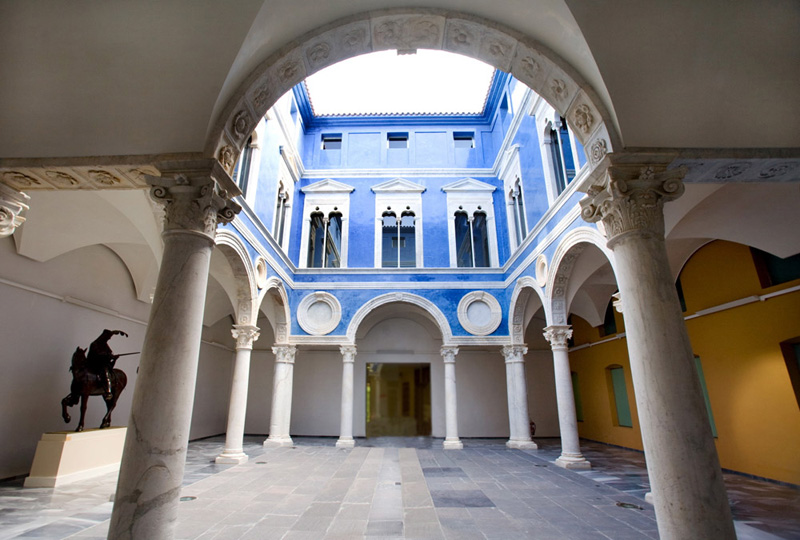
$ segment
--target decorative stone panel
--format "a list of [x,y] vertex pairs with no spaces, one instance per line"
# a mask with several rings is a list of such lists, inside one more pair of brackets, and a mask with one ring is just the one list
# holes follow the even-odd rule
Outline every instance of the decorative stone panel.
[[118,165],[116,166],[30,167],[0,169],[0,181],[15,189],[28,191],[37,190],[111,189],[138,189],[148,187],[145,175],[158,176],[158,172],[155,168],[145,165]]
[[442,49],[445,21],[445,17],[437,15],[405,15],[392,15],[373,17],[372,22],[372,36],[373,50],[396,49],[401,52],[406,51],[413,51],[420,48],[433,49]]
[[298,323],[303,330],[312,335],[320,336],[328,334],[336,328],[341,320],[341,306],[336,297],[326,292],[314,292],[303,298],[298,307],[297,316]]
[[499,302],[489,293],[482,291],[474,291],[465,295],[459,303],[457,310],[458,315],[458,319],[464,329],[474,335],[482,336],[489,335],[497,329],[502,319],[502,311]]

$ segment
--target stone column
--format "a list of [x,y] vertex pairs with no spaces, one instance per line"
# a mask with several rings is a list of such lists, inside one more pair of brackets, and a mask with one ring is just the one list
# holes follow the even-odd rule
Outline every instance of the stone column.
[[506,444],[508,448],[525,449],[538,449],[537,445],[532,440],[530,434],[530,420],[527,399],[527,388],[525,376],[524,357],[528,349],[523,345],[503,346],[502,353],[505,359],[506,368],[510,437]]
[[27,194],[18,191],[0,182],[0,238],[6,237],[12,235],[16,229],[24,223],[25,219],[23,215],[29,208],[28,203],[31,199]]
[[224,451],[214,460],[219,464],[239,464],[247,462],[248,457],[243,451],[243,441],[246,412],[251,354],[253,343],[259,336],[258,327],[250,325],[233,325],[232,334],[236,341],[236,352],[231,389],[225,446]]
[[356,353],[356,346],[341,346],[340,351],[342,355],[343,362],[342,385],[340,430],[340,436],[336,444],[337,448],[354,448],[353,429],[354,376],[354,360]]
[[736,539],[729,505],[689,340],[668,262],[664,234],[663,203],[681,196],[684,189],[682,181],[686,169],[666,169],[669,159],[641,164],[643,156],[613,154],[606,157],[588,190],[588,196],[581,202],[583,219],[592,222],[602,220],[610,248],[614,252],[619,290],[624,305],[627,342],[644,447],[660,536],[663,540],[693,538]]
[[556,464],[567,469],[587,470],[591,468],[590,462],[585,459],[581,452],[580,447],[574,396],[569,360],[567,341],[572,335],[572,328],[566,325],[560,326],[552,325],[544,328],[544,336],[551,345],[553,353],[556,392],[562,451],[560,457],[556,459]]
[[225,193],[216,189],[219,184],[238,190],[216,160],[162,163],[158,166],[164,177],[146,177],[152,187],[151,196],[166,207],[163,235],[164,250],[142,351],[109,531],[108,539],[172,539],[185,463],[194,395],[209,266],[217,223],[231,221],[239,206],[224,198]]
[[442,346],[441,351],[444,363],[445,415],[446,417],[444,449],[462,449],[463,445],[458,436],[457,403],[456,375],[455,368],[455,358],[458,353],[458,347],[452,346]]
[[296,346],[281,345],[271,348],[276,356],[274,374],[270,432],[268,437],[262,445],[270,447],[292,446],[293,442],[290,436],[290,423],[292,403],[293,369],[296,352]]

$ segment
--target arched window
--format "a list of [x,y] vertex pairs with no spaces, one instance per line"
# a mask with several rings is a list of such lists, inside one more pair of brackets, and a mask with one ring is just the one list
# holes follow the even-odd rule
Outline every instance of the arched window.
[[517,246],[521,245],[527,235],[528,230],[526,222],[524,204],[521,180],[518,177],[509,193],[510,205],[511,203],[514,222],[516,242]]
[[489,246],[489,239],[486,212],[476,211],[470,216],[464,211],[457,211],[454,215],[457,267],[490,267]]
[[549,145],[551,161],[557,193],[561,193],[574,178],[576,173],[569,133],[566,122],[558,115],[554,122],[548,123],[545,142]]
[[394,211],[384,212],[382,218],[382,268],[410,268],[416,266],[416,247],[415,216],[412,211],[406,209],[398,220]]
[[332,212],[326,216],[321,212],[313,212],[310,216],[310,222],[307,268],[339,268],[341,264],[342,213]]
[[241,155],[234,170],[233,179],[241,189],[243,195],[247,194],[247,188],[251,165],[253,149],[253,138],[251,134],[244,147]]
[[275,217],[274,219],[273,236],[280,246],[283,244],[283,240],[289,195],[282,182],[280,182],[278,188]]

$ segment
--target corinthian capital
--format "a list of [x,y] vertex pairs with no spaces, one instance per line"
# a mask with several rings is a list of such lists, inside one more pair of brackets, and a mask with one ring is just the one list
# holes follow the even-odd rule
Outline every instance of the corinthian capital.
[[229,223],[242,208],[229,198],[239,193],[238,189],[217,160],[198,160],[189,162],[166,162],[157,165],[163,176],[146,176],[147,181],[151,186],[151,196],[155,201],[164,205],[165,209],[164,231],[191,231],[201,233],[213,239],[218,223]]
[[0,183],[0,238],[12,235],[17,228],[24,223],[25,218],[22,214],[29,208],[28,203],[30,197],[26,194],[18,191],[4,184]]
[[276,362],[281,363],[293,364],[295,360],[296,350],[296,346],[283,345],[279,346],[276,346],[271,349],[276,356]]
[[459,348],[455,346],[444,346],[440,348],[440,352],[443,358],[444,363],[455,363],[455,358],[459,351]]
[[343,362],[346,363],[353,363],[356,355],[357,350],[356,346],[352,345],[345,345],[340,347],[340,353],[342,354]]
[[260,335],[258,327],[250,325],[234,325],[231,331],[233,336],[236,341],[236,349],[252,349],[253,342],[258,339]]
[[520,362],[524,361],[523,356],[528,352],[528,348],[524,345],[508,345],[502,347],[502,355],[504,356],[506,363]]
[[552,325],[545,328],[543,334],[545,338],[551,345],[551,349],[566,349],[568,340],[572,337],[573,329],[568,325]]
[[656,163],[633,163],[635,156],[623,156],[616,158],[612,155],[607,156],[605,172],[598,178],[599,182],[589,187],[586,198],[580,201],[583,219],[588,222],[603,221],[610,248],[624,235],[631,233],[664,237],[663,203],[677,198],[684,192],[683,178],[687,171],[684,167],[668,170],[667,163],[660,161]]

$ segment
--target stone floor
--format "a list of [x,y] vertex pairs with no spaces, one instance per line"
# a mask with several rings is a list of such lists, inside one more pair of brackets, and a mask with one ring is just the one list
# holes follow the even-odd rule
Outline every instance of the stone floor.
[[[263,449],[261,437],[247,437],[245,451],[252,457],[246,465],[218,466],[212,461],[222,448],[222,437],[190,443],[176,535],[179,539],[287,539],[482,539],[534,538],[539,539],[645,539],[658,538],[653,509],[642,500],[648,486],[643,454],[584,441],[583,448],[594,469],[578,473],[561,469],[552,463],[559,453],[558,441],[542,439],[538,451],[507,450],[502,441],[466,439],[464,451],[442,451],[441,441],[422,438],[358,440],[355,450],[336,450],[333,439],[297,438],[295,448]],[[116,477],[112,474],[56,489],[22,489],[20,480],[0,483],[0,538],[79,539],[105,539]],[[725,475],[740,540],[800,539],[800,490],[735,475]]]

